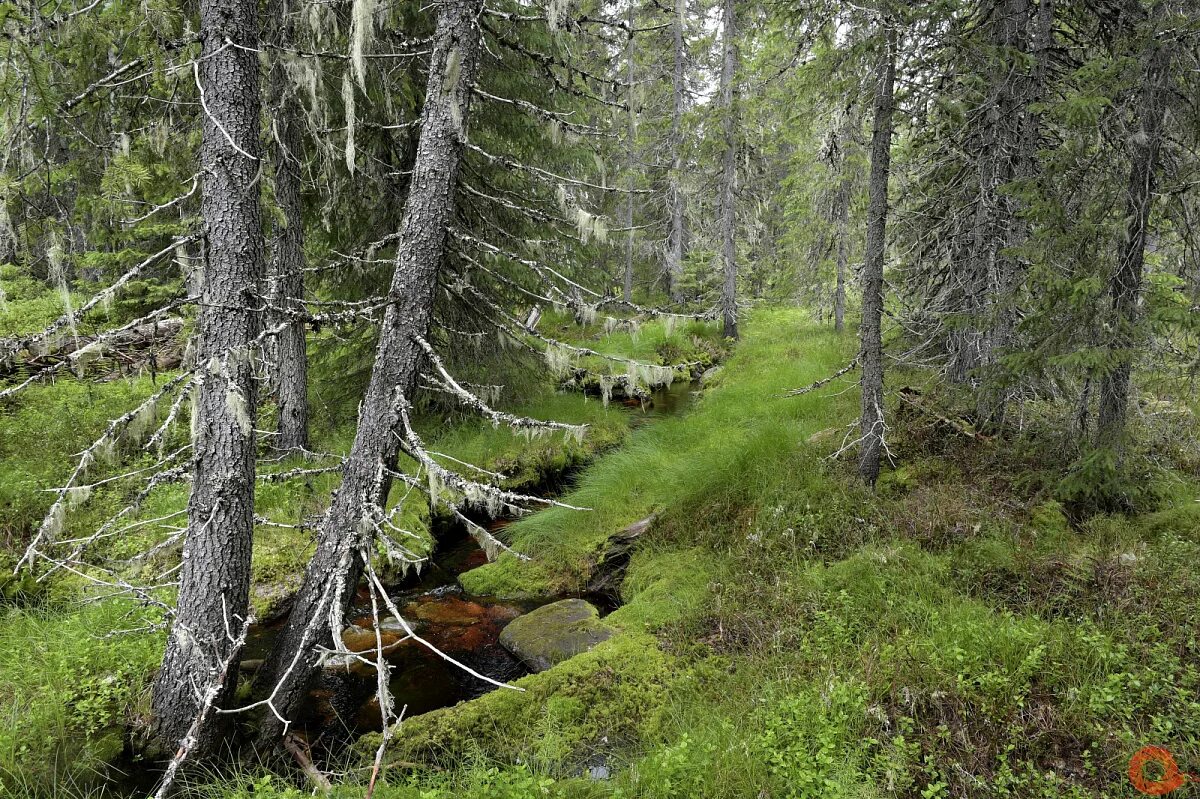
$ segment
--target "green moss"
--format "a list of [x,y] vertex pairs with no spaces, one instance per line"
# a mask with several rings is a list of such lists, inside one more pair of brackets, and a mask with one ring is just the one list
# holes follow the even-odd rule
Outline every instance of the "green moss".
[[701,617],[711,600],[714,580],[723,572],[719,558],[708,550],[694,547],[686,549],[636,553],[630,564],[622,589],[624,604],[607,617],[606,621],[630,630],[660,630],[672,625],[686,625]]
[[[478,699],[408,719],[388,756],[391,761],[419,760],[453,765],[481,750],[491,757],[511,760],[519,757],[525,762],[573,760],[600,743],[615,748],[647,734],[658,727],[665,705],[664,689],[673,674],[673,658],[662,652],[650,636],[625,634],[611,639],[549,670],[514,682],[522,691],[499,689]],[[360,741],[359,751],[373,751],[374,740]]]
[[118,635],[115,631],[139,628],[147,622],[146,614],[131,603],[112,601],[75,609],[49,610],[6,609],[0,617],[0,730],[0,793],[18,788],[51,794],[50,785],[65,781],[84,785],[95,780],[106,764],[119,751],[123,728],[144,715],[147,682],[161,654],[162,634],[139,632]]
[[1031,526],[1040,533],[1053,536],[1062,535],[1069,531],[1069,523],[1062,505],[1055,501],[1049,500],[1036,505],[1031,512],[1030,519]]
[[555,573],[540,561],[524,562],[508,554],[504,554],[495,561],[459,575],[459,582],[468,593],[480,596],[490,596],[508,599],[528,598],[549,596],[559,592],[560,585],[555,581]]

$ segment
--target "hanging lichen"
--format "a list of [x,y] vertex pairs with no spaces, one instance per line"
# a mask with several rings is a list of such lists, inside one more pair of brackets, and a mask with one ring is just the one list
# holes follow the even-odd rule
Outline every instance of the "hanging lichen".
[[349,172],[353,174],[355,170],[356,153],[355,148],[355,135],[356,121],[354,87],[349,72],[343,74],[342,91],[342,97],[346,122],[345,152],[344,154],[346,166]]
[[603,405],[606,409],[611,399],[612,390],[617,380],[614,376],[605,374],[600,376],[598,381]]
[[50,281],[55,285],[59,292],[72,337],[77,338],[79,334],[77,329],[70,290],[67,281],[64,246],[60,234],[55,230],[50,236],[50,241],[47,251],[47,257]]
[[244,395],[231,380],[227,385],[225,396],[226,407],[233,417],[242,435],[247,437],[252,433],[253,424],[248,403]]
[[353,0],[350,31],[350,59],[355,78],[362,89],[366,90],[364,53],[369,46],[374,34],[374,18],[377,7],[377,0]]
[[548,368],[553,375],[557,377],[565,377],[570,371],[572,365],[570,352],[564,348],[549,343],[544,350],[544,356]]

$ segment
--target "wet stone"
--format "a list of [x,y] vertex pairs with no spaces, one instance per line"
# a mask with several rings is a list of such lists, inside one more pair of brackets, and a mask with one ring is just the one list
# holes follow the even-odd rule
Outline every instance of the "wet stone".
[[500,644],[535,672],[543,671],[569,658],[586,651],[615,634],[615,630],[599,619],[599,612],[596,607],[581,599],[565,599],[539,608],[515,619],[506,626],[499,638]]

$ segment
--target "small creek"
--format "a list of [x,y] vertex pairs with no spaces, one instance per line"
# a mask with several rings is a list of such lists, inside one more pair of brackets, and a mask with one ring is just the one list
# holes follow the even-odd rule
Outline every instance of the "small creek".
[[[486,562],[486,555],[460,524],[445,524],[434,530],[437,545],[428,567],[388,587],[388,594],[417,634],[450,656],[496,681],[509,681],[527,674],[528,670],[498,643],[500,632],[512,619],[537,607],[572,595],[567,594],[522,601],[465,594],[457,576]],[[323,669],[292,728],[308,741],[318,765],[334,762],[339,751],[364,733],[380,729],[374,668],[359,664]],[[391,670],[390,688],[397,710],[404,708],[407,717],[456,704],[495,689],[493,685],[470,675],[413,640],[400,642],[404,632],[385,619],[379,628]],[[156,783],[161,769],[142,760],[128,750],[109,767],[101,796],[146,797]],[[638,428],[654,419],[680,412],[690,403],[696,384],[679,381],[668,388],[655,390],[647,402],[613,399],[612,403],[632,412],[631,427]],[[343,637],[349,647],[372,659],[376,644],[368,594],[362,588],[346,618],[355,629]],[[252,630],[242,656],[246,666],[266,656],[286,615]],[[554,497],[570,486],[571,474],[548,475],[538,494]],[[509,524],[511,519],[474,519],[494,532]],[[613,609],[609,598],[585,596],[605,614]]]
[[[460,525],[442,521],[435,528],[436,549],[427,568],[387,588],[396,607],[419,635],[443,652],[489,678],[504,682],[528,674],[526,667],[499,644],[500,632],[509,621],[541,605],[579,594],[564,594],[528,600],[501,599],[466,594],[458,581],[459,574],[487,563],[484,552]],[[380,729],[375,669],[358,661],[323,669],[294,726],[316,750],[330,752],[362,734]],[[396,621],[383,618],[379,633],[391,669],[390,688],[397,711],[404,707],[406,717],[449,706],[495,689],[494,685],[474,677],[417,642],[403,639],[405,634]],[[650,402],[612,400],[634,414],[633,427],[639,427],[653,419],[681,411],[689,402],[695,386],[684,381],[653,392]],[[362,588],[346,618],[351,626],[342,637],[348,648],[373,660],[376,643],[368,593]],[[248,661],[266,656],[281,621],[253,632],[243,656]],[[554,496],[569,484],[570,475],[551,475],[538,493]],[[509,523],[511,519],[475,519],[494,533]],[[585,596],[605,614],[613,608],[607,598]]]

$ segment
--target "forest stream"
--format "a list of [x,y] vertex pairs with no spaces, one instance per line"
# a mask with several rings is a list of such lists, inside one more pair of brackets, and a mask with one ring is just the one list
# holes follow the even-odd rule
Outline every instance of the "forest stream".
[[[528,669],[499,643],[500,632],[511,620],[542,605],[578,595],[596,605],[603,616],[614,608],[610,597],[564,594],[525,599],[501,599],[467,594],[457,580],[462,573],[487,563],[484,552],[461,524],[442,519],[435,524],[436,549],[427,567],[387,587],[391,598],[415,633],[447,655],[496,681],[507,682],[529,673]],[[345,662],[325,666],[296,720],[295,730],[308,741],[316,757],[329,756],[362,734],[381,728],[374,668],[346,657]],[[456,704],[495,689],[495,685],[478,679],[413,639],[406,639],[400,623],[383,615],[379,636],[392,669],[390,683],[396,711],[407,717]],[[654,391],[649,402],[614,402],[635,415],[632,427],[642,426],[655,418],[680,412],[690,403],[695,385],[685,381]],[[370,596],[362,586],[347,617],[350,626],[342,636],[348,648],[372,660],[377,643],[371,619]],[[283,617],[252,632],[244,653],[243,667],[251,669],[267,654]],[[544,496],[558,495],[569,483],[569,475],[550,475],[535,493]],[[474,519],[493,533],[511,522],[512,518]]]

